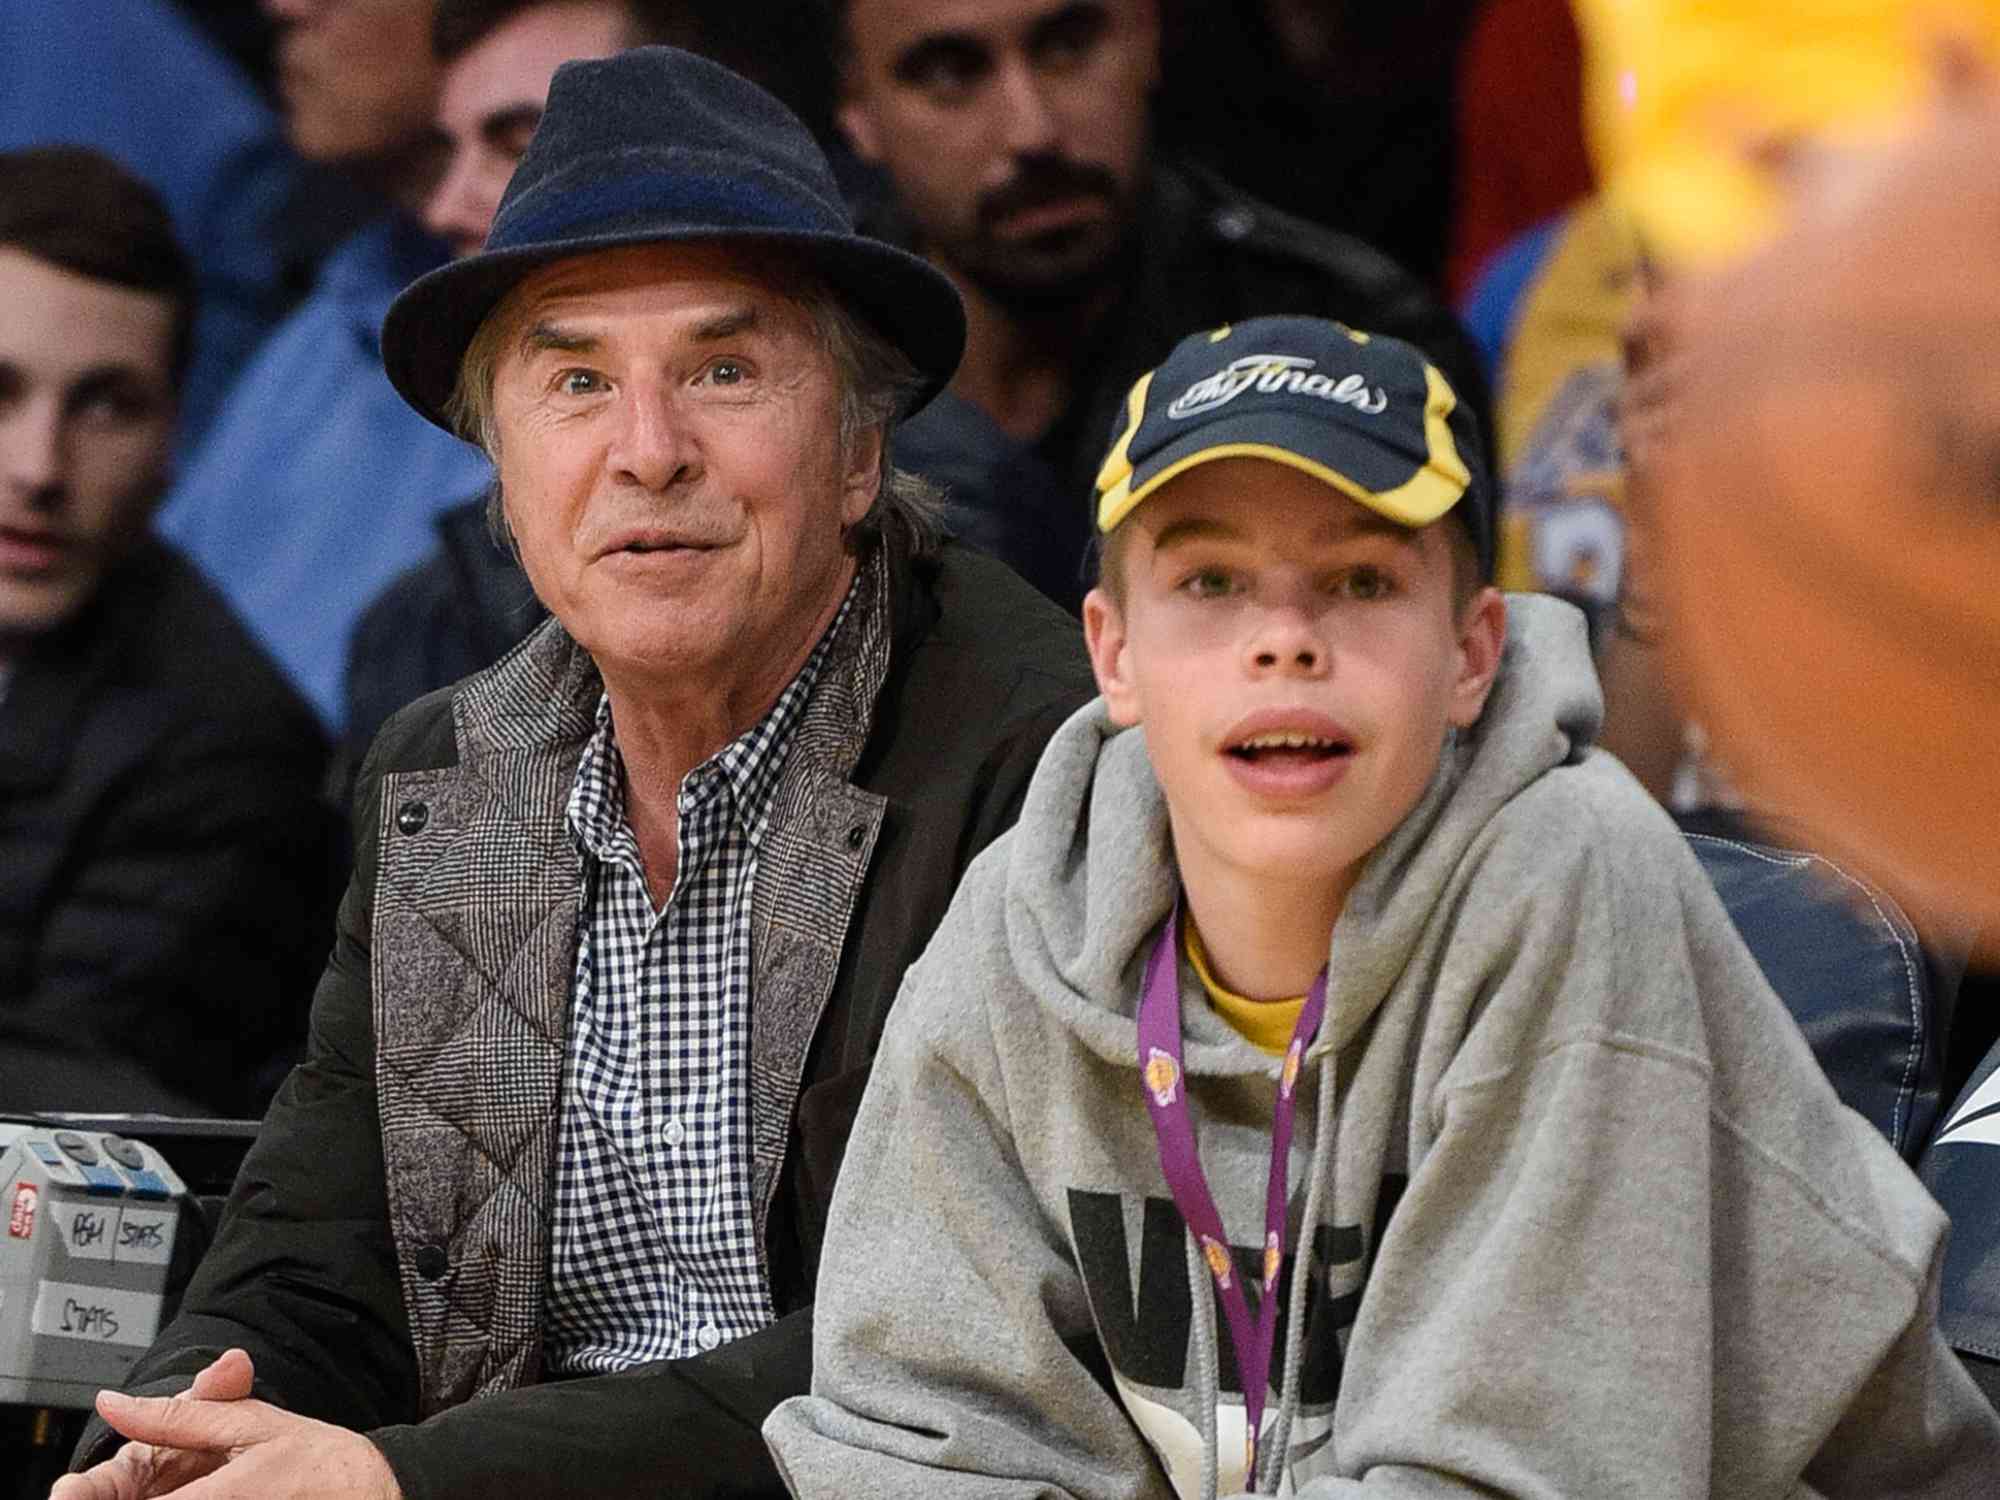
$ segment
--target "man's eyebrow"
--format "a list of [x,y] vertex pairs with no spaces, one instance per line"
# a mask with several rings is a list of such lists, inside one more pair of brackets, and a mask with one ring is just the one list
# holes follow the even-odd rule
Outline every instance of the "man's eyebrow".
[[942,32],[925,35],[895,57],[890,73],[899,83],[924,84],[938,67],[948,64],[967,71],[981,67],[989,61],[989,48],[977,36],[968,33]]
[[712,342],[729,339],[754,330],[759,326],[759,311],[755,306],[746,304],[726,311],[695,325],[690,332],[690,338],[695,342]]
[[[548,351],[572,354],[589,354],[600,348],[601,340],[596,334],[572,328],[547,319],[539,319],[527,326],[518,340],[518,350],[524,357]],[[729,339],[756,329],[760,323],[759,309],[748,304],[723,311],[694,325],[687,333],[691,342],[708,343]]]
[[114,362],[89,367],[73,379],[68,388],[71,399],[86,399],[102,393],[126,390],[152,395],[158,382],[139,365]]
[[1034,52],[1054,42],[1094,42],[1109,27],[1110,15],[1102,0],[1073,0],[1060,9],[1037,19],[1031,27],[1028,43],[1029,51]]
[[503,148],[524,132],[532,132],[539,123],[544,112],[543,107],[532,102],[525,101],[495,109],[481,118],[479,125],[480,136],[487,144]]
[[566,328],[546,320],[537,320],[523,331],[518,342],[518,350],[524,357],[550,351],[565,353],[590,353],[598,347],[599,339],[594,335]]

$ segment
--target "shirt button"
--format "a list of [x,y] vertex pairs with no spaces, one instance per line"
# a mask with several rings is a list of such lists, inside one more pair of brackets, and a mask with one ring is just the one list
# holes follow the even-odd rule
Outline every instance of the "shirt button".
[[660,1138],[665,1147],[670,1150],[678,1149],[685,1139],[686,1131],[681,1119],[675,1117],[667,1120],[660,1129]]
[[721,1342],[721,1334],[712,1321],[705,1321],[697,1331],[697,1342],[704,1351],[711,1351],[718,1347]]

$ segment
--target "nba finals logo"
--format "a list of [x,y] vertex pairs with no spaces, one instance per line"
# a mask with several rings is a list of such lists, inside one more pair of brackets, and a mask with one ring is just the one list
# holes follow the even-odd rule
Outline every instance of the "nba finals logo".
[[1201,1245],[1203,1257],[1221,1289],[1228,1290],[1231,1284],[1232,1272],[1232,1262],[1227,1248],[1209,1236],[1201,1236]]
[[1174,1059],[1160,1048],[1150,1048],[1143,1074],[1144,1082],[1155,1103],[1162,1108],[1170,1107],[1176,1099],[1180,1070]]
[[1359,373],[1350,373],[1337,379],[1315,371],[1315,360],[1295,355],[1262,353],[1240,356],[1224,368],[1193,383],[1170,403],[1165,414],[1172,420],[1183,420],[1217,410],[1251,389],[1264,394],[1286,393],[1307,396],[1348,406],[1371,416],[1387,409],[1388,396],[1381,387],[1370,387]]
[[1276,1284],[1282,1264],[1282,1252],[1278,1234],[1274,1231],[1269,1231],[1266,1237],[1263,1261],[1263,1290],[1268,1294]]

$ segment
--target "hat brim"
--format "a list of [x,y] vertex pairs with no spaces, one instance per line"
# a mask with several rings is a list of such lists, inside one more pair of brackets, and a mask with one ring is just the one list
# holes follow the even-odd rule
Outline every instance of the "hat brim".
[[591,253],[651,244],[710,243],[774,247],[799,254],[847,304],[914,363],[923,384],[902,415],[919,409],[947,385],[963,353],[966,327],[963,303],[949,280],[921,257],[855,233],[697,227],[667,232],[627,232],[572,238],[476,254],[433,271],[411,283],[392,303],[380,333],[383,362],[391,383],[412,407],[441,429],[454,430],[444,410],[455,387],[464,353],[482,322],[518,283],[543,266]]
[[1246,457],[1265,460],[1302,472],[1373,511],[1413,530],[1428,524],[1458,506],[1470,483],[1450,481],[1426,466],[1418,466],[1405,482],[1385,490],[1373,489],[1340,466],[1316,426],[1301,419],[1297,441],[1288,445],[1272,443],[1273,419],[1266,413],[1210,421],[1196,431],[1165,446],[1136,466],[1118,490],[1100,501],[1099,530],[1108,533],[1158,489],[1190,468],[1227,458]]

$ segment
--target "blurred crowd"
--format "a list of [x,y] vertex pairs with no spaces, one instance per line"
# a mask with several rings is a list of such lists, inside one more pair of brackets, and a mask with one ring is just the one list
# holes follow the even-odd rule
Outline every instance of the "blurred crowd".
[[[2000,1038],[2000,950],[1975,902],[1934,901],[1907,865],[1843,844],[1760,772],[1758,705],[1687,675],[1689,595],[1758,579],[1696,529],[1655,522],[1688,457],[1689,399],[1689,346],[1732,306],[1658,257],[1600,181],[1584,143],[1584,46],[1566,0],[678,0],[8,0],[0,9],[0,883],[0,1114],[65,1110],[255,1117],[305,1050],[315,985],[326,965],[356,859],[444,804],[355,797],[395,716],[527,647],[549,610],[521,566],[476,414],[416,410],[384,369],[383,318],[413,282],[482,251],[562,65],[662,43],[718,60],[786,102],[816,137],[854,222],[940,271],[965,305],[966,352],[946,385],[890,434],[894,464],[938,497],[943,528],[1075,617],[1098,573],[1093,484],[1136,381],[1186,335],[1267,314],[1310,314],[1409,342],[1440,370],[1485,433],[1499,490],[1495,572],[1503,589],[1556,595],[1582,610],[1604,697],[1603,744],[1694,838],[1841,855],[1866,900],[1908,907],[1929,1116],[1945,1113]],[[1759,635],[1755,622],[1703,636],[1709,664]],[[1829,566],[1806,593],[1863,593],[1867,579]],[[1906,732],[1951,737],[1946,692]],[[1778,417],[1735,438],[1769,444]],[[1765,356],[1737,341],[1738,374]]]
[[[5,758],[23,768],[5,807],[0,1107],[254,1112],[296,1051],[344,863],[345,797],[374,733],[397,708],[497,660],[545,615],[486,519],[487,460],[411,412],[382,376],[376,331],[392,297],[423,272],[479,249],[559,63],[654,41],[706,52],[768,86],[815,128],[862,226],[947,265],[972,313],[968,357],[949,390],[897,433],[897,462],[943,487],[952,528],[1074,613],[1090,581],[1088,487],[1126,386],[1183,332],[1272,309],[1317,313],[1417,342],[1483,417],[1513,308],[1473,318],[1490,345],[1476,349],[1452,310],[1506,246],[1586,193],[1576,29],[1563,0],[1454,0],[1396,9],[1294,1],[973,5],[951,26],[919,5],[820,6],[703,0],[124,0],[113,9],[17,0],[0,17],[0,148],[20,155],[5,197],[11,305],[46,308],[46,321],[11,324],[7,511],[1,516]],[[79,325],[42,292],[65,273],[158,297],[177,327],[164,348],[135,351],[146,406],[68,413]],[[195,650],[167,600],[138,601],[143,559],[218,643]],[[125,187],[97,160],[46,152],[94,150],[144,185]]]

